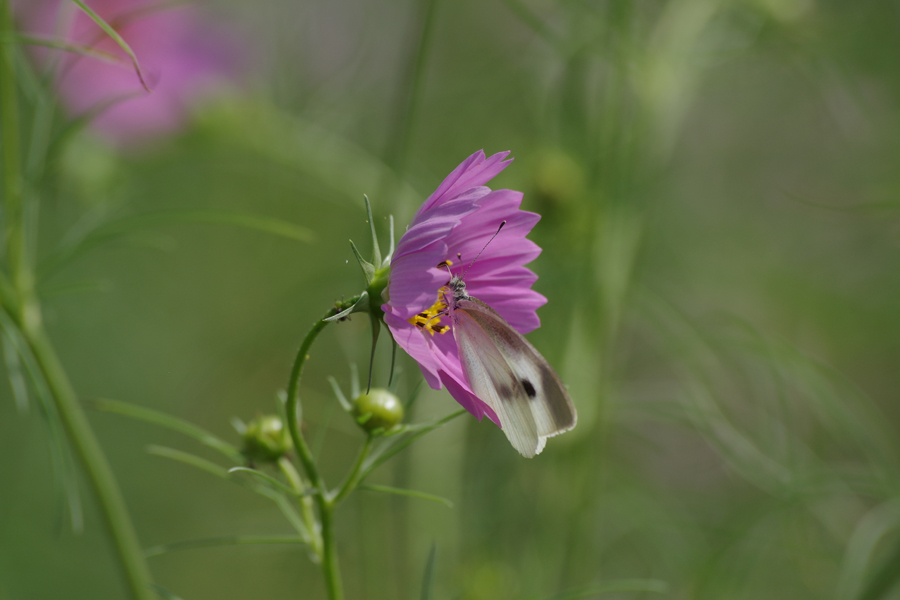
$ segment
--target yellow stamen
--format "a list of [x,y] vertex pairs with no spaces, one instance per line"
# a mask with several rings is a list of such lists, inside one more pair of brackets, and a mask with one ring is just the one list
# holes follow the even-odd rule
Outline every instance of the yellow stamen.
[[448,288],[443,287],[438,290],[437,301],[428,309],[407,320],[412,324],[421,330],[426,331],[433,336],[436,332],[442,334],[450,330],[449,326],[440,324],[441,316],[445,316],[447,313],[448,306],[444,300],[445,294],[449,292]]

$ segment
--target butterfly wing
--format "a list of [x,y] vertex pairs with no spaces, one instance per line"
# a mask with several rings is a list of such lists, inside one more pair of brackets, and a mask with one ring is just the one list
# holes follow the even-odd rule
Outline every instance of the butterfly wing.
[[572,429],[576,424],[577,416],[573,403],[560,378],[539,352],[498,314],[486,304],[474,298],[456,300],[453,312],[454,333],[463,369],[474,393],[495,411],[510,442],[523,456],[532,457],[543,449],[546,438]]

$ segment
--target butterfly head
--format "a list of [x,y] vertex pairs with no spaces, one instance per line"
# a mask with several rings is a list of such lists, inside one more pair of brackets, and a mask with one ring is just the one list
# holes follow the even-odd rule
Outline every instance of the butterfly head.
[[452,298],[454,303],[460,300],[467,299],[469,298],[466,288],[466,285],[461,276],[455,274],[451,279],[447,286],[452,294]]
[[440,268],[445,268],[450,276],[450,280],[445,284],[444,289],[447,294],[451,296],[454,302],[460,300],[469,298],[463,278],[464,274],[453,274],[450,269],[451,261],[444,261],[437,266]]

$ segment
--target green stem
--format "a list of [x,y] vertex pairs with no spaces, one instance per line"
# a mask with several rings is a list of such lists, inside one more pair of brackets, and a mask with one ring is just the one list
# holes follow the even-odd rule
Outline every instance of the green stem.
[[13,286],[20,293],[26,288],[24,256],[24,241],[23,183],[19,153],[20,149],[18,105],[15,68],[15,46],[12,38],[14,30],[10,8],[7,0],[0,0],[0,33],[4,38],[0,45],[0,123],[2,123],[2,147],[3,189],[7,245],[7,259]]
[[283,456],[279,459],[278,464],[281,471],[299,497],[299,503],[302,516],[310,536],[310,546],[315,556],[321,560],[322,556],[322,539],[317,525],[313,508],[313,499],[306,493],[306,487],[302,479],[289,459]]
[[118,552],[118,556],[132,596],[136,600],[150,600],[154,598],[150,583],[150,574],[123,499],[110,467],[83,411],[65,372],[48,338],[40,327],[23,327],[23,333],[49,386],[61,419],[71,442],[84,467],[98,499],[101,511]]
[[366,438],[363,446],[361,449],[353,468],[342,486],[334,497],[332,501],[335,506],[348,494],[354,490],[359,482],[361,470],[366,458],[368,457],[373,437],[370,433]]
[[333,514],[335,506],[320,475],[309,447],[299,430],[300,412],[298,392],[301,373],[311,347],[317,337],[330,322],[324,320],[355,304],[358,297],[336,305],[314,324],[303,340],[292,367],[287,392],[286,412],[289,430],[298,456],[311,485],[319,491],[314,496],[320,515],[322,543],[322,568],[330,600],[342,600],[343,593],[335,541]]
[[33,296],[33,279],[26,255],[26,235],[23,191],[24,187],[20,151],[18,103],[15,66],[14,28],[8,0],[0,0],[0,127],[2,131],[2,171],[7,249],[6,257],[10,278],[0,277],[0,300],[21,331],[47,383],[69,441],[81,461],[98,500],[103,517],[114,542],[125,578],[135,600],[151,600],[154,596],[150,582],[150,575],[118,485],[64,370],[40,322],[40,309]]

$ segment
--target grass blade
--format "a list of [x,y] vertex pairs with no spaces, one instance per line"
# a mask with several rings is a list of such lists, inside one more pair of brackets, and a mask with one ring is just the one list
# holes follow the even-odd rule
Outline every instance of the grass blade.
[[84,523],[83,514],[78,485],[78,478],[74,462],[68,446],[68,439],[50,391],[35,358],[17,326],[5,311],[0,308],[0,329],[3,333],[4,342],[9,342],[10,348],[22,362],[29,377],[43,415],[47,422],[49,430],[51,457],[55,482],[63,503],[67,507],[73,533],[82,533]]
[[146,82],[136,56],[130,47],[120,35],[103,19],[81,0],[71,0],[99,26],[107,35],[115,41],[130,58],[138,78],[142,86],[148,92],[152,92]]
[[423,581],[421,595],[421,600],[433,600],[434,573],[436,558],[436,544],[433,543],[430,550],[423,577]]
[[887,597],[889,593],[895,589],[900,578],[900,569],[897,568],[900,563],[900,542],[895,542],[895,546],[887,558],[869,580],[869,582],[859,597],[859,600],[880,600]]
[[162,598],[165,600],[183,600],[181,597],[154,583],[149,584],[155,592]]
[[601,584],[591,585],[567,591],[546,598],[543,600],[570,600],[611,593],[636,592],[664,593],[668,592],[668,584],[660,580],[648,579],[624,579]]
[[99,411],[117,414],[155,424],[191,437],[203,444],[218,451],[236,462],[243,462],[243,456],[236,447],[222,440],[203,429],[186,421],[159,411],[114,400],[97,398],[83,401],[86,407]]
[[171,448],[157,445],[149,445],[146,449],[148,453],[178,461],[195,467],[225,479],[229,478],[227,470],[219,465],[210,461],[192,454]]
[[121,65],[127,63],[114,54],[97,49],[90,46],[75,44],[60,39],[35,35],[22,35],[20,34],[14,37],[21,44],[42,46],[73,53],[97,59],[109,63]]
[[358,489],[376,492],[380,492],[411,497],[434,501],[443,504],[449,508],[453,508],[453,502],[447,498],[414,490],[405,489],[379,485],[360,485]]
[[193,222],[232,225],[268,233],[296,241],[309,242],[314,240],[314,233],[308,229],[281,219],[240,211],[220,209],[169,209],[148,212],[123,218],[100,225],[80,238],[56,250],[38,267],[40,278],[45,278],[73,259],[107,242],[116,240],[148,228],[180,223]]
[[156,556],[173,551],[198,548],[234,545],[261,544],[304,544],[307,542],[300,536],[250,536],[234,535],[226,536],[188,540],[155,546],[146,549],[143,554],[147,557]]
[[298,492],[271,476],[258,470],[245,467],[233,467],[227,471],[228,474],[241,473],[246,473],[261,480],[266,484],[270,485],[293,496],[302,496],[302,494],[298,494]]
[[873,577],[866,586],[866,577],[879,545],[890,533],[900,527],[900,500],[894,499],[881,504],[873,508],[860,519],[848,541],[842,563],[835,596],[838,600],[854,600],[858,598],[878,598],[876,591],[888,591],[878,583],[898,575],[895,561],[891,566],[891,573],[882,573]]
[[464,408],[430,424],[411,426],[405,432],[413,431],[413,434],[405,437],[401,434],[387,438],[387,442],[374,450],[362,467],[359,479],[361,481],[376,468],[423,436],[467,412]]
[[15,345],[8,334],[4,332],[2,336],[2,347],[9,380],[15,402],[20,415],[28,412],[29,402],[28,390],[22,372],[19,353]]

